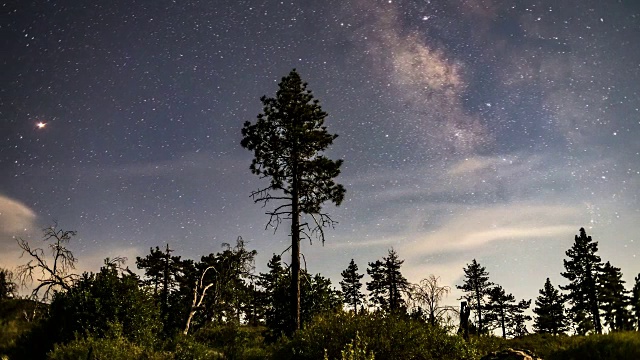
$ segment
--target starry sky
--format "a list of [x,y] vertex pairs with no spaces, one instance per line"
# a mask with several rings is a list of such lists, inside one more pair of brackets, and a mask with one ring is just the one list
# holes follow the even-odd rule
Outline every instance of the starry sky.
[[[69,247],[78,255],[80,270],[96,270],[105,257],[127,256],[130,266],[152,246],[171,245],[177,255],[193,259],[218,250],[241,235],[258,254],[256,267],[263,272],[271,255],[286,250],[289,239],[286,229],[264,230],[268,218],[248,195],[265,183],[248,170],[253,154],[240,146],[242,124],[261,112],[260,96],[274,96],[280,79],[295,67],[328,114],[328,130],[339,135],[326,155],[345,160],[339,181],[348,191],[341,207],[325,207],[339,224],[327,232],[326,244],[304,242],[302,248],[309,271],[331,277],[336,287],[342,271],[353,257],[363,273],[368,262],[382,258],[392,246],[405,261],[402,271],[412,283],[435,273],[450,287],[461,283],[462,268],[474,258],[488,269],[491,279],[519,298],[533,299],[548,276],[554,284],[564,284],[562,260],[581,226],[599,243],[602,258],[621,268],[628,283],[640,270],[640,4],[634,0],[536,1],[450,0],[199,1],[194,0],[12,1],[1,4],[0,47],[0,265],[11,268],[20,262],[15,235],[39,243],[43,228],[56,221],[62,229],[79,231]],[[459,294],[455,289],[449,301],[455,303]]]

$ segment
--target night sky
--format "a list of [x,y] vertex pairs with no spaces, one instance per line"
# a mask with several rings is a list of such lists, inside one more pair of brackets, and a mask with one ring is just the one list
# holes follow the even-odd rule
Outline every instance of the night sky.
[[254,120],[261,109],[260,96],[274,96],[280,79],[295,67],[328,114],[328,130],[339,135],[327,156],[345,160],[339,181],[348,189],[342,206],[325,208],[340,223],[328,232],[326,244],[305,242],[302,247],[309,271],[331,277],[337,287],[341,272],[353,257],[362,271],[393,247],[405,261],[402,271],[413,283],[433,273],[450,286],[461,283],[462,268],[474,258],[488,269],[491,279],[519,298],[534,298],[548,276],[554,285],[565,284],[562,260],[581,226],[599,243],[601,257],[621,269],[628,284],[640,270],[640,3],[636,0],[546,1],[437,0],[209,1],[122,0],[102,1],[12,1],[1,3],[0,36],[0,266],[12,268],[21,262],[14,235],[39,243],[43,228],[56,221],[62,229],[79,231],[70,246],[80,260],[79,270],[97,270],[105,257],[126,256],[130,267],[151,248],[169,243],[177,255],[196,259],[241,236],[259,253],[255,266],[263,272],[270,256],[288,248],[288,229],[264,230],[268,218],[248,195],[265,183],[249,172],[252,153],[240,147],[242,123]]

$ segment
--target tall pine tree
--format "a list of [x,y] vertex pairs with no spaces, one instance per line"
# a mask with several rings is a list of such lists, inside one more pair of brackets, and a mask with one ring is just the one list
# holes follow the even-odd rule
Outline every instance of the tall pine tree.
[[341,274],[343,279],[340,283],[341,286],[345,304],[354,308],[353,309],[354,313],[357,313],[357,309],[358,305],[362,304],[363,297],[364,297],[360,290],[362,286],[361,280],[365,274],[358,274],[358,267],[352,258],[348,267]]
[[531,318],[522,313],[529,308],[531,301],[523,301],[516,303],[515,297],[511,294],[507,294],[501,286],[497,285],[488,291],[489,299],[485,309],[486,311],[485,324],[492,324],[497,328],[501,329],[502,337],[506,338],[507,334],[514,335],[521,335],[524,331],[524,322]]
[[533,311],[536,315],[533,326],[535,331],[538,333],[546,333],[556,335],[563,333],[568,330],[564,306],[564,299],[560,293],[551,283],[549,278],[547,278],[543,289],[539,290],[540,296],[537,297]]
[[476,318],[476,323],[478,334],[482,334],[484,329],[483,314],[483,309],[486,303],[486,299],[494,284],[489,281],[488,273],[485,267],[482,267],[474,258],[471,264],[467,264],[467,267],[463,269],[465,274],[464,284],[455,286],[466,294],[463,297],[474,311]]
[[398,312],[405,308],[405,303],[402,295],[409,291],[409,283],[399,270],[405,261],[399,259],[395,250],[390,249],[387,257],[384,257],[382,261],[378,260],[376,262],[370,263],[367,272],[371,276],[371,281],[367,283],[367,289],[370,293],[371,302],[379,306],[383,310],[389,312]]
[[[327,115],[294,69],[281,81],[275,98],[262,97],[263,109],[255,123],[245,122],[242,132],[243,138],[240,145],[253,152],[254,156],[250,168],[253,173],[261,177],[270,179],[269,185],[251,193],[255,203],[274,203],[275,208],[265,214],[271,216],[268,224],[276,228],[284,220],[290,220],[291,251],[292,255],[290,295],[293,301],[291,331],[301,329],[300,296],[300,245],[301,237],[307,237],[310,241],[316,236],[324,243],[324,228],[336,224],[322,208],[323,204],[330,201],[339,206],[344,198],[345,190],[342,185],[335,183],[334,179],[340,174],[341,160],[331,160],[322,154],[337,136],[328,132],[324,122]],[[301,217],[305,214],[309,216],[308,222],[301,221]]]
[[631,307],[633,312],[634,318],[634,324],[637,331],[640,331],[640,273],[635,278],[635,282],[633,287],[632,294]]
[[632,316],[628,308],[631,301],[629,294],[624,285],[625,281],[622,278],[621,269],[613,266],[608,261],[603,267],[599,277],[600,289],[599,295],[600,305],[602,309],[604,321],[611,331],[631,330],[632,326]]
[[566,271],[561,273],[562,276],[569,280],[569,285],[559,287],[568,292],[566,297],[569,301],[570,307],[569,311],[578,334],[584,334],[592,328],[598,334],[602,333],[602,328],[600,319],[599,302],[599,292],[597,278],[602,266],[600,257],[596,254],[598,249],[598,243],[592,240],[591,236],[587,236],[585,229],[581,227],[580,234],[575,236],[575,241],[571,248],[566,251],[567,259],[563,260]]

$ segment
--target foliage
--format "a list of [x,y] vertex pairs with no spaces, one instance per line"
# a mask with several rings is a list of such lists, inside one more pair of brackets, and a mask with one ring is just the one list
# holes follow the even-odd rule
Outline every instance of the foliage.
[[365,274],[359,274],[357,263],[356,265],[353,258],[346,269],[341,272],[341,275],[343,279],[340,283],[344,299],[344,303],[349,306],[353,307],[354,313],[357,313],[358,305],[362,304],[364,296],[360,290],[362,286],[361,280]]
[[559,360],[570,359],[593,360],[628,359],[640,359],[640,333],[636,332],[614,332],[604,335],[594,335],[583,337],[575,337],[570,345],[564,348],[553,352],[544,358],[547,360]]
[[128,338],[123,335],[123,330],[121,325],[117,323],[111,323],[109,328],[104,337],[96,337],[92,336],[84,337],[78,337],[74,340],[68,343],[55,345],[54,349],[48,354],[48,360],[66,360],[89,359],[132,360],[168,360],[172,358],[167,354],[159,353],[130,341]]
[[351,312],[330,313],[317,317],[302,330],[298,332],[289,340],[284,340],[280,343],[274,354],[274,359],[322,359],[326,356],[330,359],[336,359],[341,358],[344,348],[355,339],[357,333],[361,340],[368,344],[367,349],[374,354],[376,360],[403,359],[475,359],[477,354],[474,349],[459,336],[452,335],[440,327],[434,327],[402,314],[386,314],[382,312],[355,314]]
[[[322,205],[328,201],[339,205],[344,198],[345,190],[343,186],[334,182],[334,178],[339,175],[342,160],[331,160],[322,154],[338,135],[329,134],[323,121],[328,117],[294,68],[281,82],[275,98],[262,97],[263,109],[254,124],[248,121],[243,125],[241,146],[253,152],[254,156],[250,168],[252,173],[270,180],[269,186],[252,193],[254,201],[266,205],[270,200],[279,203],[274,210],[266,212],[270,217],[268,224],[277,229],[283,219],[291,219],[291,250],[292,254],[291,273],[292,320],[291,329],[299,329],[301,324],[300,285],[300,238],[305,237],[310,240],[317,235],[324,244],[324,227],[334,225],[334,221],[322,209]],[[304,214],[310,215],[310,222],[300,223],[300,217]],[[273,196],[272,191],[283,191],[283,196]]]
[[624,285],[625,281],[622,278],[621,269],[613,266],[608,261],[602,268],[599,278],[600,285],[598,294],[604,320],[604,324],[608,326],[611,331],[632,330],[633,326],[632,315],[628,308],[631,299]]
[[507,294],[501,286],[497,285],[489,291],[489,300],[485,307],[486,312],[486,316],[485,320],[488,325],[493,325],[493,327],[501,329],[502,337],[506,338],[507,334],[517,336],[522,336],[527,332],[524,328],[524,322],[532,318],[522,313],[529,308],[531,301],[521,301],[517,304],[515,298],[512,294]]
[[[290,309],[292,299],[289,295],[290,274],[282,265],[280,256],[274,254],[268,264],[269,272],[260,274],[258,284],[264,289],[262,301],[265,311],[265,323],[269,329],[268,340],[274,340],[284,334],[288,334],[289,325],[292,321]],[[318,274],[312,276],[305,271],[301,271],[301,318],[303,324],[308,323],[318,314],[329,311],[335,311],[342,306],[342,298],[340,293],[332,288],[330,280]]]
[[467,264],[466,268],[464,268],[465,278],[462,285],[455,286],[466,294],[463,297],[468,303],[470,307],[474,309],[476,320],[478,334],[482,334],[484,331],[484,324],[482,316],[482,312],[486,303],[486,298],[488,295],[494,284],[489,282],[488,273],[485,267],[481,266],[474,258],[471,264]]
[[0,268],[0,302],[5,300],[14,298],[17,294],[17,285],[14,281],[13,272],[7,269]]
[[[367,350],[367,343],[361,339],[357,332],[356,335],[352,342],[348,343],[345,347],[341,352],[341,360],[375,360],[374,353]],[[327,354],[325,351],[325,360],[329,359]]]
[[568,329],[566,322],[567,321],[564,309],[564,300],[557,289],[552,285],[549,278],[547,278],[543,289],[539,290],[540,296],[537,297],[533,311],[536,315],[534,322],[534,331],[541,333],[546,333],[555,335],[563,333]]
[[248,250],[243,239],[238,237],[234,246],[226,243],[222,245],[224,250],[214,255],[210,254],[202,258],[196,266],[202,274],[206,268],[210,268],[214,271],[209,271],[204,278],[204,283],[213,285],[210,291],[210,296],[205,299],[203,313],[204,318],[213,321],[221,322],[226,321],[233,321],[237,322],[242,318],[249,315],[250,309],[248,305],[252,299],[252,288],[249,284],[249,280],[253,276],[254,266],[254,260],[257,253],[255,250]]
[[636,330],[640,332],[640,273],[635,277],[635,281],[632,292],[631,307],[635,318],[634,321]]
[[383,257],[382,261],[378,260],[369,264],[367,271],[371,278],[371,282],[367,282],[367,289],[370,293],[370,299],[372,303],[379,306],[381,310],[389,312],[396,312],[406,309],[405,302],[402,296],[409,293],[409,284],[407,280],[400,271],[400,269],[404,261],[399,259],[397,254],[394,249],[389,249],[387,257]]
[[16,342],[20,336],[28,332],[34,325],[34,321],[28,321],[29,317],[24,314],[31,314],[37,305],[33,300],[16,298],[8,298],[10,299],[0,300],[0,357],[4,354],[8,354],[12,348],[16,347]]
[[566,251],[567,259],[563,260],[566,271],[560,274],[569,281],[569,285],[559,287],[563,290],[568,291],[567,298],[571,307],[569,309],[577,334],[585,334],[592,329],[597,333],[603,332],[600,320],[597,277],[602,265],[600,257],[596,254],[598,249],[598,243],[593,241],[591,236],[587,236],[584,228],[580,228],[580,234],[575,236],[575,241],[571,248]]
[[175,320],[171,315],[169,298],[171,293],[176,292],[177,284],[176,278],[181,270],[181,261],[180,256],[170,256],[172,251],[167,243],[165,251],[161,251],[159,247],[150,248],[150,252],[145,258],[136,257],[136,265],[138,269],[144,269],[145,273],[145,278],[142,282],[145,286],[151,288],[155,297],[159,301],[161,312],[161,317],[165,334],[170,334],[175,326]]
[[205,345],[209,348],[214,349],[224,356],[224,359],[232,360],[249,359],[263,359],[269,356],[269,350],[265,344],[262,334],[264,328],[260,327],[243,326],[233,323],[227,324],[211,324],[202,328],[195,332],[193,338],[201,344]]
[[115,263],[107,263],[98,273],[92,274],[85,273],[75,285],[67,293],[57,293],[51,304],[50,311],[50,317],[46,320],[52,333],[49,335],[62,343],[73,339],[74,334],[89,334],[98,338],[104,337],[111,323],[117,323],[121,324],[124,336],[133,343],[149,346],[154,343],[156,334],[162,330],[157,307],[151,296],[138,286],[138,277],[130,273],[120,273]]

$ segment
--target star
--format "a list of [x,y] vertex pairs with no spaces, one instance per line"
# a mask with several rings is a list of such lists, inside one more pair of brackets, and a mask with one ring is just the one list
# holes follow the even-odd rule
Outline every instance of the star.
[[42,129],[46,127],[47,123],[43,122],[38,122],[36,125],[36,126],[38,129]]

